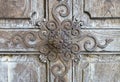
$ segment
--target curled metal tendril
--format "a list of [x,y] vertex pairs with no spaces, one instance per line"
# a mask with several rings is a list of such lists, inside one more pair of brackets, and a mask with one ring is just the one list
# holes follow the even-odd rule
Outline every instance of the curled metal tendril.
[[[84,44],[84,49],[87,51],[94,51],[95,50],[97,46],[97,42],[96,38],[90,35],[88,35],[86,36],[90,38],[94,41],[89,40],[85,41]],[[91,46],[91,45],[93,42],[94,44]],[[92,42],[92,43],[91,44],[91,42]]]
[[57,29],[58,27],[57,23],[54,21],[50,21],[48,22],[47,22],[46,26],[48,30],[53,31]]
[[67,1],[63,1],[53,7],[52,11],[52,15],[55,20],[56,20],[59,25],[60,21],[57,15],[57,8],[64,7],[66,8],[64,9],[63,9],[58,12],[59,16],[63,17],[67,17],[70,13],[70,10],[68,9],[70,9],[66,2]]
[[12,41],[15,46],[22,42],[22,37],[19,35],[15,35],[12,39]]
[[73,55],[72,57],[73,54],[70,52],[66,52],[66,54],[65,52],[63,56],[62,54],[62,59],[63,57],[64,61],[68,62],[72,59]]
[[70,20],[64,20],[62,23],[62,28],[66,30],[71,30],[73,25],[72,21]]
[[48,60],[51,61],[57,61],[58,57],[56,53],[52,52],[51,51],[48,55]]
[[40,53],[45,54],[43,55],[47,55],[50,51],[48,47],[44,45],[45,46],[41,45],[41,47],[39,49]]
[[31,47],[32,48],[36,46],[36,42],[37,38],[35,34],[30,32],[30,33],[25,34],[24,41],[24,42],[27,47]]
[[[87,35],[82,37],[86,38],[87,38],[87,37],[91,39],[85,41],[84,44],[84,49],[87,51],[94,51],[97,47],[102,49],[107,47],[109,43],[113,41],[112,39],[107,39],[105,40],[105,44],[101,45],[96,38],[92,35]],[[93,43],[93,44],[92,45],[92,43]]]
[[[54,82],[66,82],[64,78],[64,75],[62,73],[65,73],[61,70],[64,68],[60,65],[56,64],[57,65],[52,66],[51,70],[53,74],[55,77]],[[58,72],[62,72],[61,74]],[[58,75],[58,73],[59,73],[59,74]]]
[[61,58],[63,57],[60,57],[60,59],[62,63],[64,67],[64,70],[62,66],[62,65],[58,64],[53,65],[51,69],[52,72],[55,77],[55,80],[53,81],[57,82],[55,81],[62,82],[66,82],[65,77],[64,79],[65,76],[68,72],[68,66],[66,62]]
[[35,34],[31,32],[29,33],[27,33],[23,36],[25,37],[23,37],[19,35],[15,35],[12,39],[13,44],[16,45],[21,43],[26,45],[24,46],[30,47],[28,48],[32,48],[36,47],[37,42],[36,44],[36,42],[37,38]]
[[97,46],[102,49],[106,47],[107,47],[108,44],[114,40],[112,39],[106,39],[105,42],[106,43],[102,45],[98,43],[98,45]]
[[80,51],[80,46],[77,44],[75,43],[71,45],[71,52],[75,54],[79,53]]

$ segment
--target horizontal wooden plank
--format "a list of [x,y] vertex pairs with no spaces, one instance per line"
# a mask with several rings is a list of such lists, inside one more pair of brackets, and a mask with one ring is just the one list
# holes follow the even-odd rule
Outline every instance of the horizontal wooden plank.
[[[99,30],[95,29],[83,29],[82,32],[83,34],[92,36],[93,37],[95,38],[88,37],[90,36],[86,37],[89,41],[90,40],[90,45],[88,45],[89,48],[91,44],[91,46],[92,48],[95,43],[96,40],[97,42],[97,44],[100,45],[105,45],[107,39],[108,40],[111,40],[110,44],[109,41],[108,42],[107,46],[103,48],[100,48],[99,46],[95,48],[95,51],[104,51],[102,52],[108,51],[106,52],[111,51],[109,52],[116,51],[120,51],[120,44],[119,46],[120,42],[120,30],[116,30],[112,29],[113,30],[109,29],[104,29],[100,30],[99,28]],[[84,41],[84,39],[78,44],[82,44],[79,46],[81,46],[83,51],[84,51],[83,45],[86,40],[86,38]]]
[[[46,39],[44,39],[48,37],[43,35],[45,34],[43,33],[46,33],[46,30],[39,31],[41,30],[37,29],[8,29],[9,30],[0,29],[0,50],[1,52],[6,51],[25,51],[27,52],[32,51],[36,51],[38,52],[41,47],[42,44],[48,40]],[[73,41],[73,42],[77,43],[80,47],[80,51],[83,52],[89,52],[87,51],[95,52],[99,51],[104,52],[120,52],[120,44],[119,46],[120,42],[120,30],[106,30],[102,29],[104,30],[88,29],[82,29],[81,32],[81,36],[77,37],[76,39],[72,39]],[[90,43],[85,43],[88,42]],[[94,46],[95,44],[95,48]]]
[[[38,43],[39,41],[38,37],[36,33],[39,31],[37,30],[31,30],[33,29],[30,30],[26,29],[28,30],[23,29],[25,30],[17,29],[19,30],[2,30],[1,28],[0,33],[0,43],[1,47],[0,45],[0,51],[5,51],[3,50],[8,51],[36,51],[37,49],[36,50],[34,49],[38,47],[37,46],[33,48],[32,48],[25,46],[24,41],[25,37],[30,39],[29,36],[29,32],[30,34],[30,36],[34,38],[33,36],[35,36],[37,41],[35,41],[35,43],[33,45]],[[28,37],[26,37],[26,35],[27,33],[28,35],[27,34]],[[15,41],[15,45],[14,43]],[[16,43],[17,41],[17,45]],[[31,34],[32,33],[34,34]]]

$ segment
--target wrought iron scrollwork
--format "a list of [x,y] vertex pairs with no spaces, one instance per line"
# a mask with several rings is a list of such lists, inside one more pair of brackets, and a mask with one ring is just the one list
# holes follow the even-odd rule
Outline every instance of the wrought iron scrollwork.
[[[95,36],[89,34],[83,35],[82,34],[79,23],[75,22],[71,21],[73,20],[66,19],[62,21],[60,21],[59,16],[61,17],[65,17],[69,16],[70,12],[70,9],[67,3],[67,0],[63,0],[65,1],[60,1],[59,3],[54,5],[51,13],[54,19],[55,20],[46,21],[42,23],[42,27],[40,23],[41,22],[37,22],[40,24],[36,24],[37,26],[41,26],[38,33],[37,34],[29,32],[30,33],[24,34],[24,36],[19,35],[15,35],[12,39],[13,44],[15,44],[15,45],[21,42],[27,46],[27,47],[32,48],[37,46],[38,45],[39,45],[40,58],[42,62],[46,62],[47,60],[51,62],[61,61],[62,65],[62,67],[60,64],[56,64],[51,67],[51,71],[52,73],[55,77],[54,82],[66,82],[65,76],[68,72],[69,68],[69,64],[68,63],[72,60],[76,60],[74,61],[78,62],[79,58],[78,54],[80,53],[81,49],[79,42],[85,39],[86,38],[90,38],[89,40],[85,40],[83,44],[84,49],[87,51],[95,51],[95,50],[97,47],[103,49],[101,48],[105,48],[112,40],[107,38],[104,45],[101,45],[95,37]],[[42,42],[38,44],[37,42],[37,40],[38,36],[41,40],[42,38]],[[58,11],[57,9],[61,7],[63,7],[64,8]],[[92,44],[91,42],[92,40]],[[63,69],[64,67],[64,71]]]
[[[47,52],[47,57],[49,61],[53,62],[60,60],[64,66],[64,71],[62,70],[63,68],[60,64],[56,64],[51,67],[51,71],[55,77],[55,78],[54,82],[66,82],[66,79],[64,78],[67,73],[69,69],[68,61],[69,63],[70,61],[70,60],[74,59],[78,60],[78,54],[79,54],[81,49],[77,41],[80,39],[90,38],[94,44],[91,46],[90,47],[91,42],[90,40],[86,40],[84,43],[84,49],[87,51],[94,51],[97,47],[101,48],[105,48],[112,40],[110,39],[106,39],[106,43],[103,45],[99,44],[99,43],[96,38],[92,35],[86,34],[88,35],[81,35],[80,27],[77,22],[74,22],[68,19],[66,20],[60,21],[58,15],[61,17],[65,17],[69,16],[70,12],[70,9],[66,1],[62,1],[53,7],[52,11],[52,15],[54,19],[55,20],[49,21],[46,24],[46,29],[48,33],[48,34],[45,40],[47,41],[44,41],[48,43],[44,44],[49,48],[49,51],[45,51]],[[62,7],[60,6],[64,6],[65,9],[60,10],[57,15],[57,8]],[[77,60],[76,62],[78,62]]]

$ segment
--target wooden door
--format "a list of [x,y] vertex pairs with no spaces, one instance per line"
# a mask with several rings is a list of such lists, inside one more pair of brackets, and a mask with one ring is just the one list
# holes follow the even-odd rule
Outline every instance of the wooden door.
[[120,1],[118,0],[0,0],[0,82],[120,82],[120,55],[119,57],[120,51],[120,44],[119,46],[120,40]]

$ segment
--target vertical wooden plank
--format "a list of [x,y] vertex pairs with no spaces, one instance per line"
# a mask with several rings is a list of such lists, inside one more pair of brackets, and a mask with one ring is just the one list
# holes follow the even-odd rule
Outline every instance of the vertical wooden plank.
[[8,68],[8,63],[6,62],[0,62],[0,82],[8,82],[8,70],[7,72]]
[[82,71],[81,65],[80,61],[77,65],[74,61],[73,63],[73,82],[83,82],[82,79],[83,81]]
[[36,11],[37,11],[39,20],[42,20],[44,18],[44,14],[46,13],[44,13],[46,9],[44,8],[45,6],[44,7],[45,3],[44,5],[45,0],[39,0],[37,1],[37,5],[36,8],[37,6]]
[[44,15],[44,13],[46,9],[43,8],[45,7],[44,4],[45,0],[34,0],[32,3],[32,9],[31,18],[31,22],[33,25],[37,23],[35,22],[39,22],[43,21]]
[[83,17],[82,17],[84,13],[83,12],[84,4],[84,0],[73,0],[73,15],[74,19],[77,19],[78,21],[82,20]]
[[[51,60],[50,63],[50,68],[49,66],[50,72],[50,82],[60,82],[58,81],[72,82],[72,62],[70,61],[68,62],[62,61],[64,60],[58,57],[58,59],[57,60],[52,62]],[[53,0],[49,0],[49,10],[48,8],[49,12],[48,11],[49,15],[49,21],[52,20],[56,22],[58,22],[53,16],[53,13],[56,13],[57,19],[58,17],[59,22],[60,23],[65,20],[68,19],[72,20],[72,0]],[[60,4],[63,3],[66,1],[68,2],[66,2],[68,7],[68,8],[70,12],[71,13],[67,16],[61,17],[59,14],[59,12],[66,13],[66,12],[69,13],[65,10],[67,10],[66,7],[66,6]],[[55,12],[52,12],[53,8],[55,8]],[[59,6],[56,8],[56,7],[58,4]],[[60,54],[62,55],[65,53]],[[67,66],[66,65],[67,62]]]

